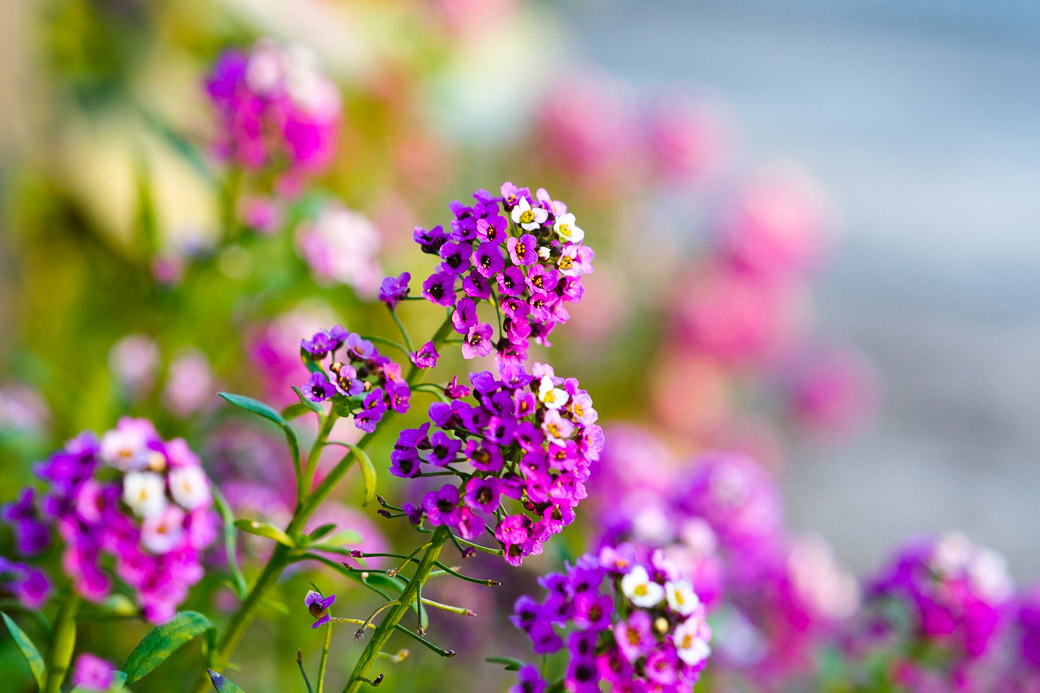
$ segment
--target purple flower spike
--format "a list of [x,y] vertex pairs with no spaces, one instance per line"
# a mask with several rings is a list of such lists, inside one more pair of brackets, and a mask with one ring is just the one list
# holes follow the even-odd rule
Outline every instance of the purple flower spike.
[[382,280],[379,291],[379,300],[385,304],[390,308],[394,308],[402,301],[406,299],[409,293],[409,283],[411,276],[409,272],[405,272],[396,277],[387,277]]
[[523,234],[519,239],[510,237],[506,242],[510,257],[514,264],[526,266],[534,264],[538,260],[537,247],[537,240],[532,234]]
[[336,387],[332,384],[324,373],[320,372],[313,372],[304,391],[312,402],[322,402],[335,396],[337,392]]
[[434,346],[433,342],[427,342],[416,352],[409,352],[410,361],[418,368],[423,369],[435,368],[439,355]]
[[490,339],[493,331],[491,324],[481,324],[470,327],[462,347],[462,352],[465,359],[487,356],[491,353],[493,347]]

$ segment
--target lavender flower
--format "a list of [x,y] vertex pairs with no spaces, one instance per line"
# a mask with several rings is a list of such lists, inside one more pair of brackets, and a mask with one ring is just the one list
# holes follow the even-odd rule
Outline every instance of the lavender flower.
[[310,613],[316,620],[311,628],[317,628],[330,622],[331,616],[328,612],[328,608],[336,601],[336,595],[332,594],[325,598],[318,592],[312,590],[307,592],[304,602]]
[[404,272],[397,277],[387,277],[383,279],[379,289],[379,300],[385,304],[391,309],[407,298],[409,293],[409,284],[411,276],[409,272]]

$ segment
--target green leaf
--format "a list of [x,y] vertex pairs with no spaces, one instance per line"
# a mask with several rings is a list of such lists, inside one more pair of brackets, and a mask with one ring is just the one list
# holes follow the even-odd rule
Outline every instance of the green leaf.
[[222,392],[218,394],[224,399],[232,404],[252,413],[256,414],[283,427],[287,427],[288,423],[277,411],[268,405],[258,400],[246,396]]
[[220,693],[245,693],[241,688],[218,673],[208,669],[209,676],[216,691]]
[[300,353],[301,359],[310,373],[319,372],[324,373],[324,370],[319,362],[314,359],[313,355],[301,347]]
[[323,541],[310,545],[310,549],[321,550],[342,549],[344,544],[358,544],[362,542],[362,537],[357,531],[348,529],[340,531]]
[[244,598],[248,590],[245,578],[238,564],[237,547],[237,539],[234,515],[227,501],[216,485],[211,484],[211,488],[215,506],[220,514],[224,525],[224,541],[227,558],[235,590],[239,598]]
[[7,628],[29,666],[38,685],[42,689],[44,684],[45,664],[43,659],[31,640],[15,623],[6,613],[0,613]]
[[179,648],[197,636],[209,630],[214,630],[213,624],[202,614],[192,611],[178,612],[173,619],[149,631],[127,659],[122,668],[127,677],[126,684],[132,684],[146,675],[167,659]]
[[362,505],[367,505],[375,498],[377,487],[377,480],[375,468],[368,454],[358,446],[350,444],[344,444],[351,450],[358,462],[361,470],[365,495],[365,499]]
[[282,417],[287,420],[291,420],[299,417],[313,410],[300,403],[294,403],[284,408],[281,412]]
[[[298,438],[294,430],[285,418],[270,406],[262,402],[246,396],[222,392],[220,396],[231,404],[262,417],[279,425],[283,430],[290,448],[297,480],[299,485],[302,476],[302,463],[300,455]],[[298,487],[298,491],[303,490]]]
[[495,656],[493,657],[486,657],[484,661],[494,664],[503,664],[506,671],[517,671],[527,663],[515,658],[502,656]]
[[333,523],[329,523],[320,526],[313,531],[308,536],[309,541],[316,541],[321,539],[336,529],[337,525]]
[[296,544],[284,531],[269,523],[255,520],[243,519],[235,521],[234,526],[240,530],[247,533],[271,539],[290,548],[295,548]]

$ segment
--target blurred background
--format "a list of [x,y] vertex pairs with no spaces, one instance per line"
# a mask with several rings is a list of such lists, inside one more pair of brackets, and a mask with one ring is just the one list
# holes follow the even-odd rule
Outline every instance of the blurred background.
[[723,97],[740,125],[745,156],[795,156],[823,185],[841,213],[841,236],[831,260],[815,284],[816,316],[822,328],[849,338],[865,350],[875,364],[884,400],[871,431],[839,448],[801,447],[785,485],[791,523],[824,532],[847,564],[862,573],[908,533],[958,528],[1005,553],[1016,576],[1023,579],[1040,573],[1040,556],[1033,549],[1040,537],[1040,513],[1033,502],[1040,475],[1035,452],[1040,444],[1040,370],[1036,369],[1040,345],[1040,194],[1040,92],[1032,85],[1040,66],[1040,11],[1034,3],[1015,1],[816,2],[812,0],[706,2],[576,2],[567,7],[576,56],[615,71],[643,90],[674,83],[708,84]]
[[[738,5],[720,1],[298,0],[291,5],[255,0],[49,0],[34,5],[0,0],[0,469],[0,480],[14,489],[32,479],[30,464],[82,428],[105,430],[124,414],[152,417],[167,438],[184,434],[242,513],[278,505],[261,487],[273,468],[288,469],[276,439],[220,408],[215,392],[226,389],[288,405],[302,368],[295,354],[299,338],[337,321],[376,334],[393,326],[372,300],[379,276],[411,270],[414,289],[431,268],[411,242],[411,228],[448,222],[447,202],[510,179],[568,201],[598,254],[586,297],[557,341],[551,358],[592,392],[605,423],[633,421],[654,431],[680,459],[716,447],[750,452],[782,486],[789,528],[822,534],[851,573],[868,575],[906,535],[957,528],[1007,556],[1011,573],[1024,584],[1040,575],[1038,488],[1040,299],[1040,90],[1040,8],[1031,2],[752,0]],[[305,46],[338,93],[336,126],[327,137],[335,155],[320,167],[292,172],[239,168],[220,150],[224,124],[205,87],[223,50],[257,51],[262,37]],[[591,528],[578,528],[524,579],[588,547]],[[296,647],[294,637],[268,624],[260,642]],[[222,595],[216,578],[192,599],[220,607]],[[259,659],[253,680],[294,668]],[[416,308],[405,315],[419,335],[433,323]],[[365,530],[372,517],[346,516]],[[358,496],[348,488],[342,510]]]

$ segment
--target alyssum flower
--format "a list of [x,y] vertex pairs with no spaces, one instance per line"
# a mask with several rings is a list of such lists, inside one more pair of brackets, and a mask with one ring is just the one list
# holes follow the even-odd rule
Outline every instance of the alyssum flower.
[[[441,225],[431,229],[415,228],[414,238],[425,253],[439,256],[441,264],[422,284],[422,294],[433,303],[453,309],[454,330],[463,337],[463,355],[468,359],[496,352],[500,359],[523,362],[531,340],[546,345],[553,329],[570,318],[565,304],[579,302],[583,294],[582,275],[592,272],[593,250],[582,243],[585,235],[564,203],[552,199],[543,188],[534,195],[528,190],[505,182],[498,197],[483,190],[474,193],[475,203],[472,207],[455,201],[450,207],[454,217],[447,232]],[[498,334],[494,336],[494,326],[478,317],[477,305],[487,301],[496,307]],[[399,287],[387,283],[387,304],[402,297],[390,289]]]
[[[566,690],[578,693],[595,693],[605,681],[612,690],[690,692],[710,653],[711,628],[705,622],[705,609],[688,581],[657,552],[646,564],[636,562],[631,546],[605,548],[599,555],[586,554],[564,572],[551,574],[539,580],[548,593],[541,602],[525,595],[517,600],[511,621],[530,636],[535,654],[549,654],[565,649],[568,659],[563,683]],[[513,693],[541,692],[548,684],[532,666],[521,668]]]
[[[403,430],[391,455],[391,474],[408,478],[431,472],[454,471],[462,485],[450,483],[426,495],[419,506],[406,504],[405,509],[416,524],[425,519],[431,525],[449,525],[453,532],[471,541],[481,535],[489,521],[509,563],[519,565],[525,556],[540,553],[544,542],[574,520],[574,509],[586,495],[585,485],[591,464],[598,459],[604,441],[591,400],[575,379],[557,377],[550,366],[535,363],[530,374],[521,364],[504,367],[497,378],[491,371],[471,374],[472,389],[455,384],[450,391],[451,402],[436,402],[429,408],[429,421],[419,428]],[[505,505],[507,498],[519,506],[511,511]]]

